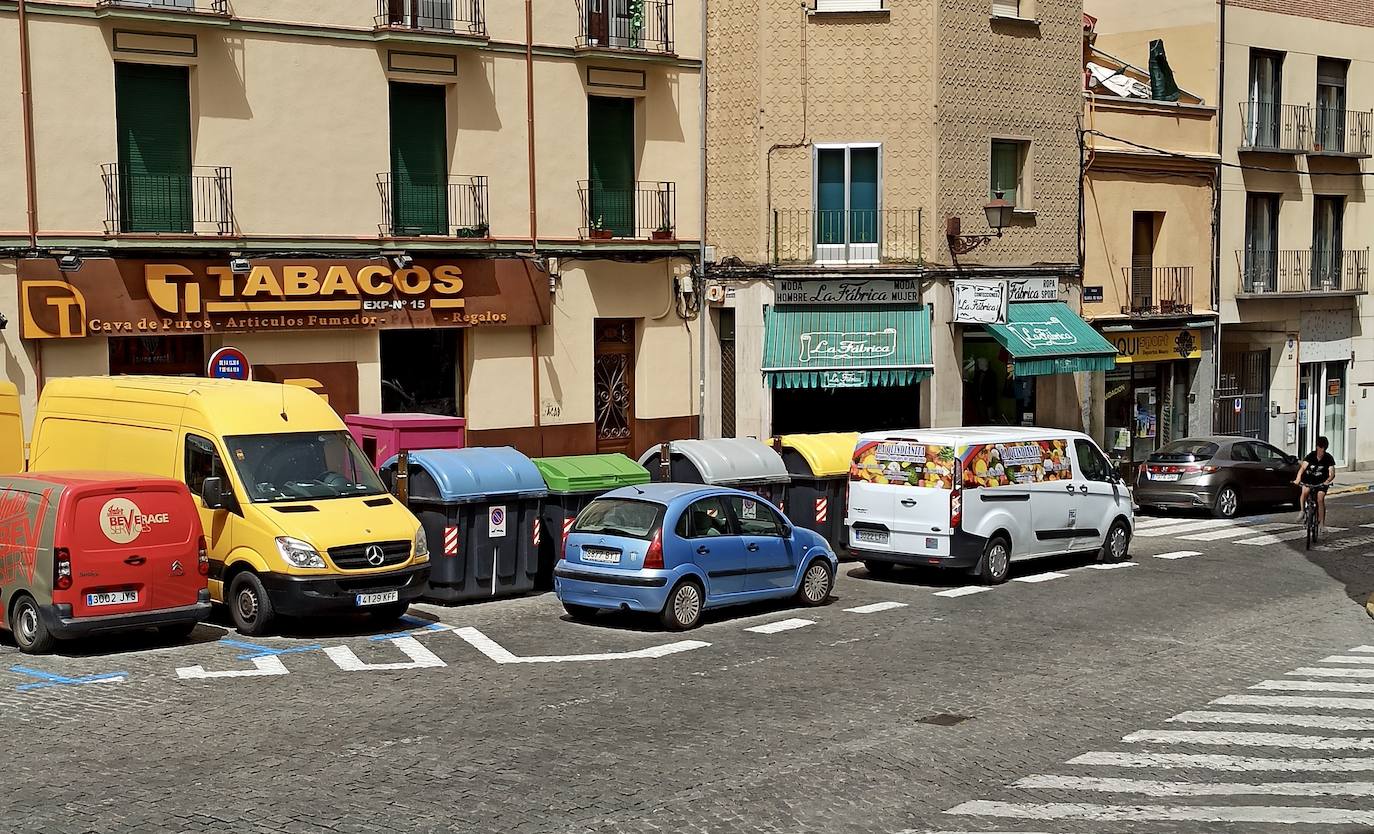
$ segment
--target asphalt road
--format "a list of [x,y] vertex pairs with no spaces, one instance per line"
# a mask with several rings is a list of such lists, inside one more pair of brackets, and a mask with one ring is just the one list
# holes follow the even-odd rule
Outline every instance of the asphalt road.
[[844,563],[833,603],[819,609],[768,607],[721,612],[690,634],[663,634],[651,620],[611,615],[591,625],[569,622],[551,595],[450,608],[416,607],[402,634],[378,634],[363,620],[320,624],[282,637],[248,640],[219,626],[200,626],[189,645],[96,643],[38,659],[0,645],[0,722],[5,780],[0,785],[0,832],[63,832],[647,832],[1159,832],[1374,831],[1374,625],[1362,607],[1374,586],[1374,496],[1358,495],[1331,501],[1333,530],[1322,548],[1306,553],[1290,512],[1224,524],[1193,516],[1143,522],[1126,566],[1100,569],[1087,559],[1018,564],[1011,583],[985,591],[956,575],[903,572],[880,582],[855,563]]

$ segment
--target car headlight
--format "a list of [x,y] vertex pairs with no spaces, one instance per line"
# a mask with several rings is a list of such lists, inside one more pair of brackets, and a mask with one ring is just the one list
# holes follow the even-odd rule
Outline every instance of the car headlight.
[[413,546],[413,552],[414,558],[418,561],[428,560],[429,556],[429,552],[424,528],[422,526],[417,529],[414,537]]
[[276,542],[280,556],[289,564],[298,568],[315,568],[322,569],[327,567],[320,553],[305,541],[290,537],[277,537]]

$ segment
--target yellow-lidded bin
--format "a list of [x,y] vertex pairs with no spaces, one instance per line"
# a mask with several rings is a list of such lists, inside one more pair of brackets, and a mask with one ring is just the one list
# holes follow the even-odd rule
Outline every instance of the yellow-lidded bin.
[[793,524],[813,530],[823,536],[839,554],[843,552],[847,543],[844,527],[849,469],[859,437],[857,433],[790,434],[773,438],[773,444],[780,454],[791,477],[791,484],[786,497],[785,511]]

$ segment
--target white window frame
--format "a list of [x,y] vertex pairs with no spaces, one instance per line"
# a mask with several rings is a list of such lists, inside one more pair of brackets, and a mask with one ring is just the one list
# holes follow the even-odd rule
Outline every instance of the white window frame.
[[1016,197],[1014,201],[1014,212],[1018,214],[1033,214],[1035,210],[1033,202],[1033,192],[1034,184],[1032,172],[1032,156],[1033,142],[1031,138],[1022,136],[994,135],[989,138],[988,147],[988,167],[989,199],[993,198],[992,180],[993,170],[993,143],[1007,143],[1017,145],[1019,151],[1018,155]]
[[[812,234],[815,235],[815,224],[819,217],[819,164],[820,152],[824,150],[845,150],[845,242],[838,244],[821,244],[813,240],[814,259],[817,264],[879,264],[883,231],[881,223],[883,200],[883,147],[881,142],[851,142],[847,143],[814,143],[812,157],[811,207],[812,211]],[[878,213],[876,233],[878,241],[872,244],[852,244],[848,240],[850,230],[849,213],[851,209],[851,150],[877,148],[877,185],[876,205]]]
[[887,0],[814,0],[812,12],[818,14],[843,13],[888,12]]

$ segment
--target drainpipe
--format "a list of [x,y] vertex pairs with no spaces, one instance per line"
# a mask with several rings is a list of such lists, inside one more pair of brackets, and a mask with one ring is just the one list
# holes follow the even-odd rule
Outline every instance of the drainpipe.
[[698,426],[697,437],[705,438],[707,392],[705,371],[707,360],[707,325],[709,314],[705,299],[706,254],[708,177],[707,172],[707,102],[708,90],[707,86],[709,51],[707,46],[708,30],[708,0],[701,0],[701,67],[699,77],[699,96],[700,146],[699,155],[700,177],[700,213],[698,265],[702,282],[700,292],[699,345],[700,361],[698,371]]
[[[1222,167],[1219,161],[1214,170],[1213,253],[1212,295],[1214,307],[1218,314],[1215,320],[1213,357],[1214,379],[1212,414],[1208,424],[1215,430],[1215,403],[1222,376],[1222,323],[1220,314],[1221,300],[1220,274],[1222,221]],[[1225,97],[1226,14],[1227,10],[1227,0],[1219,0],[1219,49],[1217,95],[1217,135],[1216,144],[1218,159],[1222,159],[1224,151]],[[1266,414],[1269,408],[1265,403]]]
[[[527,163],[529,214],[529,232],[531,243],[531,251],[537,255],[538,247],[537,193],[536,172],[535,117],[533,43],[533,0],[525,0],[525,47],[527,119]],[[538,326],[533,324],[530,328],[530,340],[533,402],[532,406],[534,425],[538,439],[541,457],[544,449],[544,440],[540,407],[541,392],[538,347]]]
[[34,151],[33,112],[28,22],[26,10],[26,0],[18,0],[17,8],[18,16],[20,63],[20,77],[26,182],[27,216],[27,227],[30,249],[37,249],[38,207],[36,185],[36,167]]

